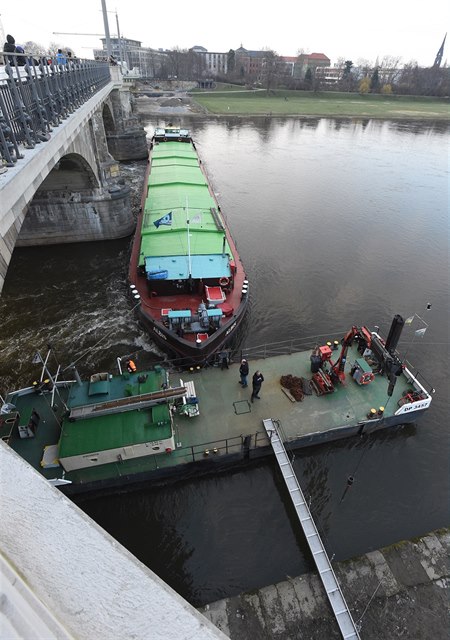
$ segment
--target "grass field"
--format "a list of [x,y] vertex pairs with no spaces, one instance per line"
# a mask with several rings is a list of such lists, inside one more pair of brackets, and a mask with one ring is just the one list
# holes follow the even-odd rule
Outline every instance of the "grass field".
[[191,96],[198,104],[212,114],[225,115],[266,115],[283,116],[294,115],[317,116],[366,117],[396,119],[450,119],[450,102],[448,98],[437,98],[405,96],[362,95],[354,93],[289,91],[283,90],[268,93],[266,90],[248,90],[232,86],[229,90],[192,92]]

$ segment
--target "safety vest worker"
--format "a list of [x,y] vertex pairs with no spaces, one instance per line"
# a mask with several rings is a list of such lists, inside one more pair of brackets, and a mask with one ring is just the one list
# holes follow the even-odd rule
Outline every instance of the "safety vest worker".
[[131,372],[136,372],[137,368],[133,360],[132,361],[131,359],[127,361],[127,368],[128,372],[133,373]]

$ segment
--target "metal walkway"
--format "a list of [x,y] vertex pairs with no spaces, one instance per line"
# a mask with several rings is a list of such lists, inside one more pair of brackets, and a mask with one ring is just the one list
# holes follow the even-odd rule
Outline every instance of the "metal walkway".
[[72,408],[69,415],[69,420],[71,421],[125,412],[135,409],[140,410],[162,403],[169,399],[181,398],[185,396],[187,391],[185,387],[181,386],[134,396],[80,406]]
[[276,423],[271,419],[264,419],[263,424],[271,444],[306,538],[318,571],[343,638],[348,639],[361,639],[343,595],[327,554],[297,479],[281,438]]

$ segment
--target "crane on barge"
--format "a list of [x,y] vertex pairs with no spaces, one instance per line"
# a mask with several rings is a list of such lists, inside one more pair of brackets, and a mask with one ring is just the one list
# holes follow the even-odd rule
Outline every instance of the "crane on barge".
[[[364,358],[355,362],[350,371],[351,377],[360,385],[369,384],[374,378],[375,374],[386,375],[389,381],[388,390],[388,396],[392,395],[397,378],[402,372],[404,365],[396,353],[396,349],[405,321],[398,313],[393,319],[387,339],[385,343],[376,332],[372,332],[364,326],[360,328],[353,325],[341,341],[342,346],[340,354],[335,363],[331,361],[332,351],[331,347],[327,345],[315,347],[311,356],[312,385],[317,394],[321,395],[333,392],[338,384],[345,384],[346,377],[345,370],[348,350],[355,339],[358,343],[358,350]],[[371,366],[367,365],[366,358],[371,360]]]

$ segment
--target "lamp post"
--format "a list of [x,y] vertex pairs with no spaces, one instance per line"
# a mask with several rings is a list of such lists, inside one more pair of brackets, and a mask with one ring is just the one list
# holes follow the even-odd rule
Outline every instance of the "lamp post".
[[108,20],[105,0],[101,0],[103,17],[104,23],[105,35],[108,60],[110,60],[112,54],[110,37]]
[[120,32],[118,15],[116,11],[116,23],[117,27],[118,43],[120,62],[125,62],[124,54],[123,51],[123,45]]

